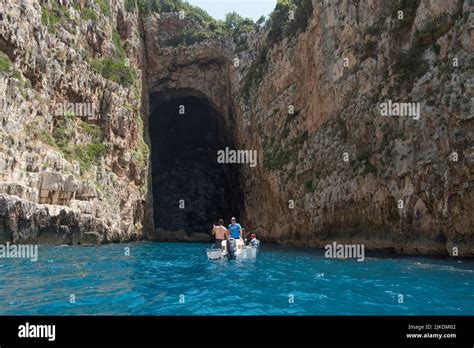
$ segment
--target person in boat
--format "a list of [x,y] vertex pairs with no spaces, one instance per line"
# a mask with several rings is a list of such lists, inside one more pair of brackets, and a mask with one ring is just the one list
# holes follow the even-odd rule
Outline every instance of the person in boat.
[[250,233],[246,234],[246,232],[244,228],[242,228],[242,235],[244,239],[244,245],[249,246],[250,244],[251,237],[252,233]]
[[256,234],[255,233],[251,233],[250,238],[250,240],[249,245],[253,247],[257,247],[258,248],[260,244],[260,241],[256,238]]
[[241,236],[245,246],[246,245],[247,245],[248,240],[245,236],[245,230],[242,226],[241,231]]
[[231,220],[231,224],[229,224],[228,229],[228,233],[231,238],[238,239],[242,239],[242,229],[241,225],[236,222],[236,218],[232,216]]
[[223,226],[224,222],[222,218],[218,220],[218,226],[214,225],[213,227],[212,234],[215,238],[215,247],[217,248],[221,248],[222,246],[222,241],[226,239],[227,229]]

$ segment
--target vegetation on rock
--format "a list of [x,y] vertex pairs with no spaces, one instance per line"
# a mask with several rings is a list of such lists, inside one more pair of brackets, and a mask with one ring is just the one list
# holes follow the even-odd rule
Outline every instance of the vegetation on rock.
[[101,11],[104,15],[109,16],[110,14],[110,10],[108,2],[108,0],[95,0],[97,4],[98,4]]
[[106,147],[102,140],[102,133],[100,128],[96,125],[87,124],[87,123],[81,120],[79,128],[84,133],[90,136],[90,141],[86,143],[76,144],[71,144],[70,140],[72,132],[76,129],[74,120],[75,116],[70,114],[64,114],[57,118],[53,132],[52,137],[49,136],[50,133],[42,132],[40,139],[52,146],[53,146],[60,150],[68,161],[78,161],[80,165],[81,174],[84,175],[88,172],[93,165],[97,165],[100,158],[105,155]]
[[414,34],[411,46],[408,51],[402,51],[395,66],[396,71],[398,75],[396,81],[398,88],[405,84],[412,84],[414,80],[424,75],[429,68],[429,64],[423,60],[423,52],[429,47],[434,45],[438,38],[445,34],[450,29],[454,23],[454,17],[444,14],[426,23],[421,30],[417,30]]
[[132,152],[132,158],[136,164],[137,168],[141,169],[145,168],[148,160],[149,150],[148,146],[144,140],[144,127],[141,115],[138,115],[136,121],[138,134],[139,136],[135,147]]
[[210,23],[215,21],[208,13],[199,7],[192,5],[185,1],[181,0],[125,0],[125,7],[126,11],[130,12],[139,11],[145,14],[153,13],[153,12],[157,13],[176,12],[183,11],[185,15],[190,16],[198,20],[202,24]]
[[133,70],[128,65],[125,59],[115,58],[104,58],[100,59],[91,60],[90,63],[91,67],[105,78],[115,82],[120,83],[126,85],[131,85],[135,79],[135,74]]
[[11,70],[11,62],[8,56],[4,53],[0,51],[0,71],[5,72],[10,72]]
[[[401,32],[409,31],[415,19],[416,14],[420,1],[421,0],[391,0],[391,15],[394,20],[395,25],[393,29],[399,36]],[[403,15],[403,19],[399,19],[399,11],[402,11]]]
[[270,30],[268,36],[268,42],[269,46],[274,44],[286,36],[290,35],[294,35],[299,31],[303,30],[307,27],[308,21],[311,16],[313,11],[312,2],[311,0],[278,0],[275,9],[272,13],[269,20]]

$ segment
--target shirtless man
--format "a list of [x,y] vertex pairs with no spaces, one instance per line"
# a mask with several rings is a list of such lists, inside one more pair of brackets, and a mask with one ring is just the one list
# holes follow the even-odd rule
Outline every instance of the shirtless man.
[[221,248],[222,242],[222,241],[226,239],[226,236],[227,230],[223,225],[224,221],[221,219],[218,220],[218,224],[217,226],[213,226],[212,234],[215,238],[215,247],[217,248]]

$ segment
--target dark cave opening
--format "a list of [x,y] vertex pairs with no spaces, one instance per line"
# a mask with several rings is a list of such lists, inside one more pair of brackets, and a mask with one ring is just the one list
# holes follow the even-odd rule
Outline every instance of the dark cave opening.
[[183,230],[187,233],[201,232],[210,233],[212,226],[220,217],[227,221],[233,216],[240,217],[243,202],[240,181],[239,167],[234,164],[221,164],[217,162],[217,151],[227,148],[235,148],[235,140],[229,125],[231,117],[224,119],[209,102],[207,98],[190,94],[166,95],[155,93],[150,96],[149,132],[151,145],[151,160],[153,203],[153,213],[155,228],[161,228],[167,231]]

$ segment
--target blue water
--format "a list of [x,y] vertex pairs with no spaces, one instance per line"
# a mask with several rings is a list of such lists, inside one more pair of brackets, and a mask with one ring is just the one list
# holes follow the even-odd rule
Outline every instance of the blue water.
[[[38,262],[21,259],[0,259],[0,314],[5,315],[474,315],[474,260],[463,260],[419,257],[401,257],[393,255],[373,257],[367,252],[365,261],[325,259],[322,252],[265,245],[255,261],[236,261],[214,262],[208,261],[205,254],[206,244],[159,243],[142,242],[129,244],[92,246],[40,246]],[[70,303],[70,294],[75,294],[76,303]],[[403,303],[398,303],[398,294],[404,294]],[[123,255],[126,247],[130,248],[130,256]]]

